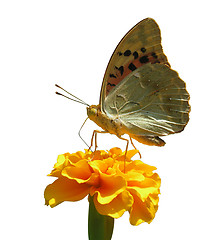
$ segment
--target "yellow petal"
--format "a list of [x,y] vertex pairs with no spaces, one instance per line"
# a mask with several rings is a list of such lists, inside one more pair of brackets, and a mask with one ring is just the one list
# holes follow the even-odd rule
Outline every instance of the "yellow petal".
[[97,195],[94,196],[94,203],[97,210],[101,215],[106,215],[110,216],[114,218],[118,218],[122,216],[124,212],[129,210],[131,207],[133,203],[133,198],[131,194],[127,191],[125,191],[121,193],[109,203],[107,204],[100,204],[97,199]]
[[159,194],[159,189],[154,187],[148,187],[144,188],[133,186],[134,187],[130,187],[128,185],[127,190],[134,195],[136,195],[143,201],[145,201],[151,193],[152,194]]
[[130,171],[129,173],[128,171],[126,175],[125,173],[125,176],[128,182],[133,181],[137,181],[141,182],[145,180],[145,179],[144,175],[138,172],[134,171]]
[[128,179],[128,186],[132,187],[133,186],[144,189],[149,188],[153,188],[157,189],[159,188],[161,184],[161,180],[158,174],[156,173],[155,173],[150,176],[151,177],[144,176],[144,179],[140,181],[139,182],[137,178],[131,179],[133,178]]
[[90,187],[86,184],[80,184],[73,180],[71,180],[63,177],[56,180],[51,184],[46,187],[44,194],[46,205],[51,205],[49,206],[54,207],[64,201],[77,201],[82,199],[89,193],[89,189]]
[[160,192],[159,187],[160,189],[160,176],[159,178],[158,174],[154,173],[152,176],[152,178],[146,178],[142,181],[134,181],[131,179],[128,183],[127,189],[132,193],[135,194],[144,201],[150,194],[159,194]]

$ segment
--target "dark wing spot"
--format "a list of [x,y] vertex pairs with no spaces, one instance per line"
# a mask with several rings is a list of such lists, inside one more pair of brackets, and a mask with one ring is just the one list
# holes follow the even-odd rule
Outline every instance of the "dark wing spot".
[[116,86],[116,84],[112,84],[109,82],[108,81],[107,85],[115,87],[113,86]]
[[123,54],[120,52],[118,52],[118,55],[121,56]]
[[130,50],[127,50],[124,52],[124,56],[130,56],[131,55],[131,51]]
[[143,53],[147,51],[146,50],[143,46],[141,49],[141,53],[142,51]]
[[112,78],[118,78],[113,74],[108,75]]
[[140,63],[147,63],[149,60],[147,56],[144,56],[139,59]]
[[154,52],[150,55],[156,59],[158,58],[158,57],[155,52]]
[[138,68],[132,63],[130,63],[128,67],[131,71],[133,71]]
[[136,59],[138,58],[138,53],[136,51],[133,53],[134,59]]
[[122,67],[121,65],[119,68],[115,66],[115,68],[119,71],[121,75],[123,75],[124,69],[123,65]]

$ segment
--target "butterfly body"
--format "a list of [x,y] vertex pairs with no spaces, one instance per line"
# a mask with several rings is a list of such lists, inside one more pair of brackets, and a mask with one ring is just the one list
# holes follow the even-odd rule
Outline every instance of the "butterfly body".
[[111,134],[115,134],[116,136],[120,137],[125,133],[123,129],[122,130],[122,125],[118,117],[110,117],[104,113],[100,111],[100,105],[92,105],[89,107],[87,107],[87,114],[90,120],[94,121],[95,123],[105,131]]
[[159,137],[181,132],[188,122],[190,109],[189,102],[189,96],[184,81],[180,79],[176,71],[172,70],[162,49],[161,42],[160,30],[156,22],[151,17],[143,20],[136,25],[125,35],[116,48],[110,60],[105,73],[101,89],[100,100],[99,105],[92,105],[87,108],[88,117],[106,132],[113,134],[120,138],[122,135],[127,134],[132,138],[144,144],[151,145],[162,146],[166,143]]
[[111,133],[109,134],[114,134],[119,138],[126,133],[132,138],[138,141],[139,142],[144,144],[154,146],[152,145],[159,146],[164,146],[165,144],[165,142],[157,136],[153,137],[137,135],[135,134],[131,134],[128,132],[127,131],[122,124],[120,119],[118,117],[112,118],[113,117],[110,118],[104,113],[100,111],[100,105],[92,105],[89,107],[87,107],[87,114],[90,120],[94,121],[94,122],[106,132]]

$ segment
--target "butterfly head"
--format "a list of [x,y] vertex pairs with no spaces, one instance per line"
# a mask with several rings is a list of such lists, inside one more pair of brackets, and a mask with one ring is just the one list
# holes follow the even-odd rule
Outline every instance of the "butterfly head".
[[100,109],[99,105],[92,105],[88,107],[87,108],[87,114],[90,120],[91,118],[92,122],[95,118],[96,119],[97,116]]
[[108,126],[110,122],[110,121],[107,116],[103,113],[101,112],[100,105],[92,105],[88,107],[87,108],[87,114],[89,119],[95,122],[98,126],[102,128],[103,130],[108,131]]

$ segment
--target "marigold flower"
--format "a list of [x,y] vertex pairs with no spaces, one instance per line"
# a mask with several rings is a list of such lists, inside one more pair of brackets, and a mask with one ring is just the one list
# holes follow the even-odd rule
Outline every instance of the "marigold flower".
[[57,162],[49,176],[53,176],[59,178],[46,187],[44,195],[47,205],[54,207],[65,201],[77,201],[82,199],[88,195],[92,195],[95,207],[100,214],[109,216],[113,218],[118,218],[122,216],[125,211],[129,211],[130,215],[130,223],[133,225],[138,225],[144,222],[150,223],[153,219],[158,208],[160,181],[158,174],[153,172],[156,168],[146,164],[139,160],[130,160],[138,151],[136,150],[129,150],[125,160],[125,152],[118,148],[111,148],[108,152],[100,150],[93,153],[85,149],[85,153],[80,151],[72,154],[66,153],[58,156]]

